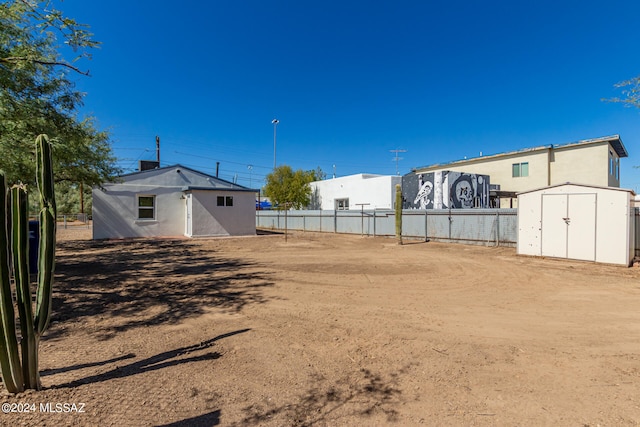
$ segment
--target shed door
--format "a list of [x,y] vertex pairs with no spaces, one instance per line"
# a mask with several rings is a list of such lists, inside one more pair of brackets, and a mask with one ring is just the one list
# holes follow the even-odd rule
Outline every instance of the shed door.
[[596,235],[596,194],[542,194],[542,219],[541,223],[542,229],[541,255],[546,256],[584,260],[595,261]]
[[568,231],[567,242],[567,257],[573,259],[595,261],[596,245],[596,194],[569,194],[568,214],[569,222],[567,227]]
[[541,245],[541,255],[544,256],[567,258],[567,225],[564,219],[567,217],[567,205],[568,199],[566,194],[542,194]]

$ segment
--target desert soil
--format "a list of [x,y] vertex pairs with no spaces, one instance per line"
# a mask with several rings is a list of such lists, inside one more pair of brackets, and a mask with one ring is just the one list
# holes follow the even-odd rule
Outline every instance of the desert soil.
[[0,396],[3,408],[20,412],[0,414],[0,424],[8,426],[351,426],[476,425],[631,426],[640,424],[640,269],[517,256],[514,249],[409,241],[400,247],[393,239],[316,233],[268,234],[242,238],[91,241],[88,229],[59,231],[53,323],[41,342],[40,357],[43,391]]

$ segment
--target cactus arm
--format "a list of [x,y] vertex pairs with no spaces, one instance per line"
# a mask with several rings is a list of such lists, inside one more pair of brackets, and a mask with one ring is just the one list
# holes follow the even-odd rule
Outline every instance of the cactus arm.
[[37,338],[34,332],[32,302],[28,261],[29,245],[29,235],[27,209],[27,193],[24,185],[16,185],[11,188],[12,212],[12,242],[14,273],[21,333],[22,369],[26,388],[39,389],[39,377],[37,361]]
[[37,179],[40,196],[41,208],[39,215],[40,233],[40,241],[38,263],[38,285],[36,295],[36,307],[35,326],[38,336],[45,332],[49,324],[52,308],[52,288],[55,263],[56,227],[56,210],[51,149],[51,145],[46,135],[39,135],[36,140],[37,166]]
[[8,250],[9,245],[7,227],[8,201],[5,174],[0,171],[0,211],[0,369],[5,386],[10,393],[15,393],[23,391],[23,379],[16,334],[15,316],[10,279],[10,266]]

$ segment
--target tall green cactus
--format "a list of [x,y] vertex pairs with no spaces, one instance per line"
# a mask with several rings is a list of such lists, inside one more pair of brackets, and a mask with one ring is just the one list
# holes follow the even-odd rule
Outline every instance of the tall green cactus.
[[2,198],[2,206],[0,210],[0,315],[1,319],[0,328],[0,368],[2,375],[2,379],[8,391],[12,393],[16,393],[24,390],[24,384],[17,342],[15,318],[11,285],[11,274],[9,253],[10,241],[7,228],[9,216],[8,195],[5,174],[0,170],[0,191]]
[[[27,189],[23,184],[14,185],[10,190],[10,210],[7,203],[8,195],[5,174],[0,171],[0,183],[3,199],[0,215],[1,224],[0,231],[0,366],[3,380],[9,392],[16,393],[28,389],[41,389],[41,385],[38,367],[38,349],[41,335],[47,330],[51,313],[52,288],[55,254],[56,207],[54,194],[52,160],[50,143],[46,135],[41,135],[36,139],[37,179],[40,194],[41,210],[39,214],[40,230],[35,317],[33,310],[33,302],[30,287],[29,260],[29,235]],[[11,284],[11,263],[13,267],[13,273],[20,324],[20,352],[18,352]]]
[[395,225],[396,237],[399,245],[403,245],[402,236],[402,190],[400,184],[396,184],[395,189]]
[[38,281],[35,326],[39,335],[45,332],[48,327],[51,313],[52,297],[52,289],[55,259],[56,223],[56,208],[53,178],[53,170],[51,146],[46,135],[40,135],[36,141],[37,160],[38,168],[37,179],[40,197],[40,203],[41,209],[39,213],[40,241],[38,263]]

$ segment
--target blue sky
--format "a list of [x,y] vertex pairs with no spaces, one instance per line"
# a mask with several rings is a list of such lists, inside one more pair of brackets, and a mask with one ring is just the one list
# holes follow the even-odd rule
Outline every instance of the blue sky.
[[[75,64],[90,71],[91,77],[74,76],[78,88],[87,93],[83,113],[95,115],[101,128],[110,130],[115,153],[122,167],[132,172],[140,159],[155,160],[155,135],[161,138],[161,165],[182,164],[213,174],[219,160],[221,177],[253,188],[261,185],[273,166],[273,119],[277,117],[276,161],[301,170],[320,168],[329,175],[343,176],[360,172],[386,174],[405,173],[415,167],[536,146],[619,134],[631,156],[622,160],[621,186],[640,191],[640,162],[640,110],[601,101],[620,94],[613,84],[640,74],[639,33],[637,27],[640,5],[639,1],[481,1],[282,1],[228,0],[196,1],[66,0],[57,6],[79,22],[87,23],[103,46],[93,52],[93,59]],[[395,163],[395,149],[406,150]]]

